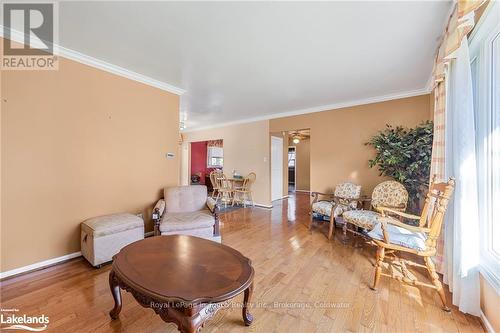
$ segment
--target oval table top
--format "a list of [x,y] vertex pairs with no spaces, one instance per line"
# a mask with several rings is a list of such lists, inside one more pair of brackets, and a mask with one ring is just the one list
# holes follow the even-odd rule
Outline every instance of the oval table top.
[[166,236],[155,236],[129,244],[113,257],[112,269],[118,277],[130,287],[142,293],[163,301],[172,302],[179,301],[192,304],[220,302],[231,298],[242,292],[252,283],[254,272],[250,260],[231,247],[208,240],[192,236],[182,235],[170,235]]

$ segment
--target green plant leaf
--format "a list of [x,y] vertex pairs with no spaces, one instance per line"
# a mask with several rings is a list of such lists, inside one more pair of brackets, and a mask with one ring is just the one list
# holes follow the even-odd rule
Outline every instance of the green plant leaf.
[[432,155],[433,129],[433,121],[427,121],[414,128],[409,128],[387,124],[384,130],[380,131],[367,142],[364,144],[374,148],[376,154],[374,158],[369,160],[369,168],[377,167],[381,176],[388,176],[404,184],[408,191],[414,208],[418,207],[418,202],[423,198],[429,182],[430,166]]

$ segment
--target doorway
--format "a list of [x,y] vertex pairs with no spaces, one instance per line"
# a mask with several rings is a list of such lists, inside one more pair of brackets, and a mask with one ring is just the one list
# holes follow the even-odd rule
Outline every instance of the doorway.
[[288,132],[288,163],[287,165],[288,191],[290,195],[296,192],[310,192],[310,140],[311,138],[310,129],[299,129]]
[[219,139],[217,140],[213,140],[194,142],[190,142],[189,180],[188,184],[193,185],[206,185],[209,192],[213,190],[213,185],[210,179],[210,172],[217,170],[222,171],[224,160],[223,139]]
[[295,192],[296,186],[296,147],[294,146],[289,146],[288,149],[288,180],[288,192],[291,193]]
[[283,138],[281,137],[271,136],[271,199],[272,201],[280,199],[283,197],[282,192],[283,194]]

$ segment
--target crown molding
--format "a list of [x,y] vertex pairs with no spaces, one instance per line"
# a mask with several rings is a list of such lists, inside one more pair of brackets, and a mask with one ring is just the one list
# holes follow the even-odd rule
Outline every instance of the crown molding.
[[253,122],[280,118],[305,114],[328,111],[338,109],[375,103],[423,95],[428,94],[430,90],[426,87],[420,89],[395,93],[391,94],[378,96],[362,99],[353,100],[345,102],[324,105],[310,108],[294,110],[285,112],[264,115],[256,117],[252,117],[239,120],[198,127],[189,128],[181,131],[181,133],[186,133],[216,128]]
[[[135,81],[172,93],[178,95],[185,94],[186,90],[152,78],[102,60],[90,56],[54,43],[53,44],[55,55],[98,69]],[[10,28],[10,34],[11,40],[20,43],[24,43],[24,33],[18,31]],[[5,39],[4,32],[6,28],[2,25],[0,25],[0,36]]]

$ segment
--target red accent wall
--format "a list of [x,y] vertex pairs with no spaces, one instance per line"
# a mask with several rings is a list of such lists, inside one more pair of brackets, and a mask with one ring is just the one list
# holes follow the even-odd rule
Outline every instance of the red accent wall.
[[207,173],[207,141],[200,142],[191,142],[191,175],[192,175],[198,172],[202,172],[200,182],[201,184],[205,184],[205,176]]

